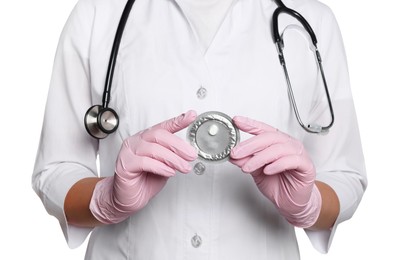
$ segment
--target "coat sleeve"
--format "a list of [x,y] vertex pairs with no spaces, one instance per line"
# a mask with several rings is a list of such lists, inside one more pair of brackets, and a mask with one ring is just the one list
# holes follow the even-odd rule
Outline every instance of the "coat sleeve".
[[56,52],[48,95],[40,140],[32,178],[32,187],[39,197],[48,213],[58,219],[68,245],[72,248],[79,246],[85,239],[91,230],[72,226],[67,223],[64,212],[64,200],[68,191],[73,184],[83,178],[97,176],[96,161],[97,156],[98,142],[87,134],[83,123],[83,119],[86,111],[91,105],[89,58],[90,41],[93,19],[95,12],[93,7],[89,4],[89,0],[81,0],[76,4],[63,29]]
[[[340,213],[334,226],[329,231],[315,231],[305,230],[313,245],[317,250],[324,253],[328,252],[336,230],[339,224],[351,218],[355,212],[367,187],[366,169],[356,115],[349,82],[348,69],[342,38],[336,19],[330,9],[323,6],[323,20],[317,32],[322,59],[335,115],[335,122],[327,135],[321,135],[309,134],[305,137],[304,144],[311,156],[317,170],[317,179],[331,186],[337,194],[340,204]],[[330,113],[327,104],[325,92],[321,91],[316,97],[315,104],[311,112],[311,122],[323,122],[326,126],[330,121]]]

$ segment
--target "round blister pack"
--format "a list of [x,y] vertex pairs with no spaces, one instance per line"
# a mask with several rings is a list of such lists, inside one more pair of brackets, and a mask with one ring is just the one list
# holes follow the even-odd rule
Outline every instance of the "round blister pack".
[[239,131],[235,126],[229,116],[220,112],[212,111],[199,115],[195,121],[188,127],[187,137],[190,143],[197,149],[199,158],[211,162],[216,162],[226,160],[228,159],[231,149],[237,145],[239,141]]

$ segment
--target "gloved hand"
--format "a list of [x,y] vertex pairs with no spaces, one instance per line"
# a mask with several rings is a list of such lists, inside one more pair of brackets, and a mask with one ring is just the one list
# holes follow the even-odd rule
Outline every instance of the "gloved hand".
[[241,168],[243,172],[251,174],[257,186],[264,196],[271,200],[277,208],[280,213],[294,226],[306,228],[312,226],[316,221],[319,215],[321,207],[321,196],[318,189],[315,184],[315,168],[302,143],[286,134],[266,124],[244,117],[233,117],[233,121],[240,130],[255,135],[247,140],[240,143],[231,151],[230,158],[231,162]]
[[197,114],[193,111],[190,111],[177,117],[163,122],[136,134],[126,139],[123,143],[117,159],[115,172],[114,176],[105,178],[96,184],[90,204],[90,209],[94,217],[104,224],[119,223],[141,209],[164,187],[169,177],[174,176],[176,171],[187,173],[192,169],[188,162],[196,159],[197,155],[196,150],[182,139],[173,134],[183,129],[195,120]]

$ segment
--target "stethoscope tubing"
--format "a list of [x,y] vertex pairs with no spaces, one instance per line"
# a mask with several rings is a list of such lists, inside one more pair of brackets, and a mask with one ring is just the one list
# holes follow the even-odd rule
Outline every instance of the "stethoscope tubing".
[[135,0],[129,0],[125,6],[118,25],[113,44],[111,51],[110,56],[106,77],[102,103],[103,103],[103,108],[107,108],[109,104],[111,96],[110,94],[111,92],[112,83],[116,62],[120,44],[125,26],[129,16],[131,10]]
[[312,28],[305,18],[299,13],[296,11],[292,9],[286,7],[279,6],[274,12],[272,17],[273,31],[273,39],[275,43],[280,42],[282,41],[281,36],[279,32],[279,22],[278,18],[280,14],[284,13],[289,15],[293,17],[301,23],[310,36],[312,40],[313,45],[317,45],[317,39],[315,34]]
[[[302,128],[306,131],[310,133],[327,133],[332,126],[334,122],[335,118],[332,103],[328,89],[327,82],[322,64],[321,56],[317,46],[317,38],[312,28],[305,18],[301,14],[294,10],[287,7],[283,4],[281,0],[274,0],[278,6],[274,12],[272,17],[273,35],[273,40],[276,45],[281,66],[282,65],[287,85],[288,95],[298,122]],[[322,126],[315,124],[311,124],[305,125],[302,120],[299,113],[296,103],[290,80],[288,71],[286,65],[283,51],[284,47],[284,43],[280,34],[279,29],[279,22],[278,17],[283,13],[289,15],[295,19],[300,22],[309,35],[313,44],[318,66],[322,77],[324,89],[326,95],[330,113],[330,123],[326,126]]]

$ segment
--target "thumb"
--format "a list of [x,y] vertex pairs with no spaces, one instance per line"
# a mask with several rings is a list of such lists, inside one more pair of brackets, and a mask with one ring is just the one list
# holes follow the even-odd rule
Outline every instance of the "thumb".
[[171,133],[175,133],[185,128],[189,125],[196,119],[197,115],[195,111],[194,110],[190,110],[185,113],[181,114],[181,115],[171,119],[165,121],[155,126],[155,128],[161,128]]

